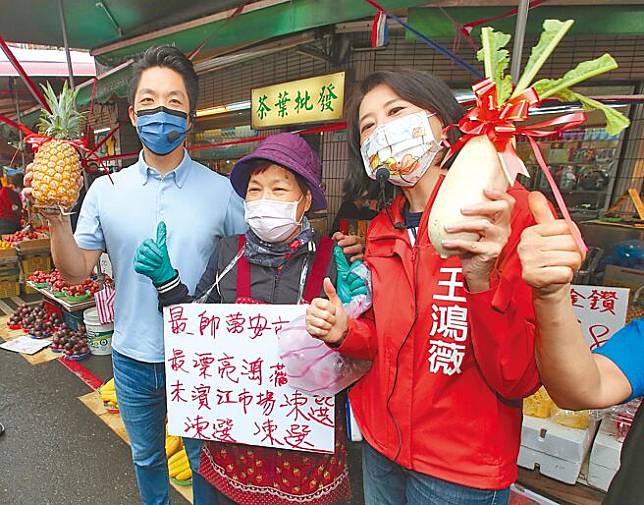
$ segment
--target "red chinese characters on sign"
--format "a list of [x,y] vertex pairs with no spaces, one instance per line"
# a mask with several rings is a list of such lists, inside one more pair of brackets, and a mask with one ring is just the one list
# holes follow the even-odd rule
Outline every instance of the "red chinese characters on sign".
[[178,380],[173,384],[171,385],[170,390],[170,401],[175,402],[182,402],[186,403],[188,401],[182,397],[181,393],[185,391],[184,385]]
[[207,331],[212,338],[216,338],[216,332],[219,328],[220,324],[220,317],[216,316],[208,315],[205,311],[199,314],[200,321],[199,322],[199,327],[200,335],[203,336]]
[[583,308],[584,306],[582,300],[586,300],[586,297],[577,290],[575,288],[571,288],[571,301],[573,306],[576,307]]
[[275,436],[279,426],[270,419],[267,419],[261,426],[256,422],[254,423],[257,430],[254,434],[255,436],[259,435],[263,433],[264,437],[262,438],[260,442],[268,442],[272,446],[277,445],[281,446],[285,445]]
[[184,311],[174,311],[172,317],[177,330],[186,330],[176,337],[172,332],[169,309],[166,309],[164,324],[165,362],[168,411],[168,433],[179,436],[225,443],[255,445],[283,450],[333,452],[335,436],[334,429],[336,415],[334,398],[313,396],[289,387],[286,369],[280,358],[278,343],[279,332],[305,311],[298,306],[264,306],[187,304],[180,306]]
[[270,416],[274,410],[276,402],[274,394],[272,391],[267,390],[266,393],[259,393],[257,397],[257,405],[263,409],[264,416]]
[[332,397],[318,397],[315,398],[315,406],[311,406],[308,414],[311,420],[327,427],[334,427],[334,422],[331,416],[333,411],[334,403]]
[[196,359],[193,360],[193,367],[199,369],[199,377],[205,379],[213,376],[209,372],[210,368],[215,361],[215,359],[210,351],[205,353],[200,353],[196,354]]
[[304,446],[313,447],[315,446],[305,439],[310,435],[311,431],[310,427],[306,425],[292,424],[289,429],[288,429],[284,438],[284,442],[291,447],[295,449],[304,449]]
[[205,439],[207,438],[204,432],[207,430],[211,423],[200,415],[198,415],[192,420],[186,417],[184,432],[188,438]]
[[229,314],[226,318],[227,331],[231,334],[239,334],[243,333],[246,320],[239,312],[237,313]]
[[253,340],[259,337],[263,336],[264,332],[269,328],[268,320],[263,315],[259,314],[249,318],[249,322],[248,329],[252,330],[253,334],[249,339]]
[[217,397],[217,405],[234,404],[239,403],[231,398],[232,390],[223,390],[217,389],[216,393]]
[[588,328],[591,338],[593,342],[591,345],[590,349],[595,350],[608,341],[610,332],[610,329],[606,326],[602,324],[594,324]]
[[170,324],[171,332],[175,335],[185,332],[187,327],[187,318],[184,317],[184,308],[180,306],[176,306],[170,308],[168,312],[170,317]]
[[294,421],[297,422],[300,418],[300,417],[307,421],[310,419],[304,411],[304,409],[308,403],[309,398],[298,390],[294,390],[291,394],[284,394],[284,403],[280,404],[280,408],[289,407],[291,408],[286,415],[288,417],[294,416]]
[[281,315],[276,322],[275,320],[271,323],[275,332],[275,335],[278,335],[281,330],[282,330],[283,326],[289,323],[290,323],[290,321],[284,320],[282,320]]
[[288,383],[288,378],[285,370],[285,366],[282,362],[277,364],[273,365],[269,368],[273,371],[269,379],[271,383],[274,387],[282,387]]
[[615,303],[618,297],[616,291],[599,290],[593,289],[589,297],[590,303],[590,309],[594,311],[598,310],[601,312],[609,312],[615,315]]
[[213,436],[214,440],[221,442],[227,442],[236,443],[237,441],[232,437],[231,432],[234,427],[234,420],[227,418],[225,419],[218,419],[213,423],[214,429]]
[[223,357],[218,359],[219,364],[218,373],[221,379],[227,378],[226,379],[231,382],[237,384],[239,383],[239,379],[236,377],[234,375],[237,369],[237,367],[231,363],[235,358],[224,353]]
[[263,384],[263,370],[262,372],[263,358],[258,358],[255,360],[250,362],[244,358],[243,362],[241,375],[247,377],[248,381],[255,382],[260,386],[264,385]]
[[172,356],[167,360],[170,365],[172,371],[176,372],[181,371],[185,373],[189,373],[183,367],[186,360],[186,356],[183,350],[179,349],[172,349]]
[[198,403],[197,409],[200,410],[204,408],[211,410],[209,403],[209,398],[211,387],[206,385],[201,384],[193,388],[192,395],[192,400]]
[[248,391],[249,390],[244,389],[243,391],[239,393],[238,397],[238,401],[242,406],[243,411],[245,415],[248,414],[248,408],[252,403],[254,398],[253,394]]

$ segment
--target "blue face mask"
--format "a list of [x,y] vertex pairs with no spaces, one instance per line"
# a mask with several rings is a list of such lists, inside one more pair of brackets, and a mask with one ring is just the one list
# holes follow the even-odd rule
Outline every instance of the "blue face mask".
[[188,116],[185,112],[171,109],[162,106],[152,109],[144,109],[136,112],[137,118],[137,130],[139,138],[145,147],[155,154],[160,155],[166,155],[173,151],[182,144],[186,136],[188,130],[187,125],[187,120]]

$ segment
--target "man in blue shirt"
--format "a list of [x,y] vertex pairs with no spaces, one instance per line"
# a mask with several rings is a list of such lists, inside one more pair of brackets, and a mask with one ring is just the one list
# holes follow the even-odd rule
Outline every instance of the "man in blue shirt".
[[[559,407],[573,410],[606,408],[644,395],[644,319],[635,320],[618,332],[602,347],[591,353],[582,333],[573,309],[570,294],[570,284],[583,259],[565,221],[555,219],[544,196],[533,192],[530,196],[530,207],[537,225],[524,230],[518,250],[522,266],[524,280],[532,286],[538,333],[536,353],[542,380],[552,398]],[[644,505],[644,407],[640,407],[622,450],[620,468],[609,489],[604,505]]]
[[[240,233],[245,230],[242,201],[234,192],[228,180],[191,159],[183,145],[196,108],[198,89],[197,76],[190,61],[175,47],[163,46],[148,49],[134,67],[130,93],[130,118],[143,144],[143,149],[136,163],[111,176],[98,178],[90,188],[83,203],[76,230],[73,236],[69,217],[49,215],[53,260],[66,280],[78,284],[91,273],[102,251],[107,251],[111,260],[116,283],[115,328],[112,342],[114,375],[121,414],[129,437],[140,495],[144,505],[169,504],[169,487],[167,465],[164,446],[165,434],[166,403],[162,317],[158,309],[156,289],[148,279],[135,273],[132,263],[136,249],[143,240],[155,236],[158,223],[164,221],[168,227],[167,244],[172,263],[179,268],[190,290],[194,290],[216,241],[223,236]],[[212,505],[216,500],[211,487],[197,475],[201,441],[184,439],[193,472],[193,490],[196,504]]]

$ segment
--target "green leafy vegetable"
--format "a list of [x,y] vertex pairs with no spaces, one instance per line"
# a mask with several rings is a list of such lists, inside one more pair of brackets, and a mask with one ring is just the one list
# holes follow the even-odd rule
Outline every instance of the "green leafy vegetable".
[[604,114],[606,121],[606,131],[611,135],[617,135],[630,125],[630,120],[625,116],[611,107],[569,89],[563,89],[554,96],[564,102],[580,102],[584,110],[598,110]]
[[603,113],[607,121],[606,130],[612,135],[616,135],[630,125],[629,119],[619,112],[612,108],[575,92],[570,88],[581,82],[614,69],[618,66],[614,59],[608,54],[579,64],[559,79],[542,79],[532,83],[542,67],[562,39],[572,26],[575,21],[544,20],[543,31],[538,43],[532,50],[522,75],[513,92],[511,77],[505,73],[509,65],[509,52],[505,47],[511,39],[510,35],[495,31],[490,27],[483,28],[481,34],[482,48],[477,54],[478,60],[484,63],[486,77],[495,81],[497,88],[497,102],[500,106],[511,97],[517,97],[532,86],[542,100],[551,96],[561,101],[580,102],[585,110],[597,110]]
[[511,76],[504,74],[509,64],[509,52],[505,47],[511,39],[510,35],[495,31],[490,27],[484,27],[481,32],[482,48],[477,54],[477,59],[484,63],[486,77],[493,79],[497,87],[497,102],[500,104],[504,103],[510,96],[512,88]]
[[512,96],[515,97],[519,95],[529,88],[533,80],[536,76],[543,65],[573,24],[574,20],[570,20],[563,22],[554,19],[550,20],[545,20],[543,24],[543,31],[537,45],[533,47],[532,51],[523,73],[518,83]]
[[598,58],[580,63],[573,69],[567,72],[562,78],[554,80],[550,79],[544,79],[536,82],[533,86],[542,99],[558,94],[562,90],[573,86],[585,80],[617,68],[618,66],[615,60],[608,54],[606,53]]

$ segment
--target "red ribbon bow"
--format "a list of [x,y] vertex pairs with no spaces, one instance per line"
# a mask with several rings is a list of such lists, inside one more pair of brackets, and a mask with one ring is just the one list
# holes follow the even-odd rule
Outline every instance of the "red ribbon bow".
[[497,150],[500,161],[510,186],[514,184],[517,175],[521,174],[529,177],[529,173],[515,150],[514,141],[516,136],[523,135],[528,139],[538,164],[547,179],[561,213],[567,223],[580,251],[585,254],[587,247],[572,220],[559,189],[550,172],[535,139],[550,136],[581,125],[587,118],[584,112],[569,113],[546,121],[525,125],[519,124],[528,119],[530,108],[540,104],[541,100],[533,88],[499,106],[497,102],[497,91],[495,82],[491,78],[476,83],[473,87],[477,105],[467,112],[457,125],[450,125],[446,129],[456,126],[463,134],[449,149],[446,160],[454,155],[473,137],[486,134]]
[[[91,162],[95,163],[100,166],[113,184],[114,184],[109,170],[102,162],[101,158],[96,155],[96,152],[103,144],[118,128],[117,127],[97,146],[92,149],[88,148],[88,143],[85,137],[78,139],[59,139],[75,148],[81,156],[81,165],[86,170]],[[31,145],[34,155],[38,150],[42,144],[55,139],[52,137],[36,133],[32,133],[25,138],[25,142]]]

